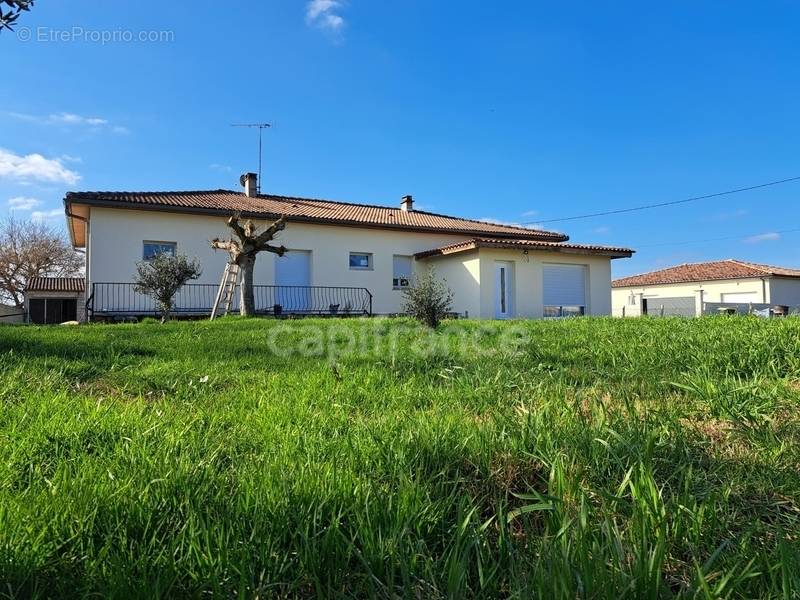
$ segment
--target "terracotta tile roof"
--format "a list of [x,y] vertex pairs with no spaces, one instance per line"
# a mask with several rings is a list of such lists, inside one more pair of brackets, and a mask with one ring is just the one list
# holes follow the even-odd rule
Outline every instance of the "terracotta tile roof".
[[593,254],[615,258],[620,257],[629,257],[635,252],[627,248],[592,245],[577,244],[537,240],[473,238],[469,240],[414,254],[417,259],[421,259],[467,251],[479,248],[526,249],[541,250],[582,254]]
[[289,220],[407,230],[426,231],[561,241],[566,241],[569,237],[561,233],[510,226],[443,215],[417,210],[406,212],[399,208],[296,197],[268,195],[249,197],[243,193],[226,190],[206,191],[154,192],[68,192],[64,200],[69,210],[70,204],[124,208],[158,209],[170,211],[228,215],[239,211],[244,217],[263,218],[277,218],[283,214]]
[[720,280],[755,278],[774,276],[800,278],[800,269],[792,269],[728,259],[720,261],[684,264],[656,271],[615,280],[611,283],[613,287],[632,287]]
[[68,277],[36,277],[29,280],[25,288],[26,293],[31,291],[52,292],[85,292],[85,278],[81,277],[72,278]]

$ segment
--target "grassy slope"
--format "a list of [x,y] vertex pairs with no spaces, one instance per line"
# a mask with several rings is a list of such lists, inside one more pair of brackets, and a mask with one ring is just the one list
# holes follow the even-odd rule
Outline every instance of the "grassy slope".
[[514,353],[486,334],[483,355],[470,350],[419,354],[421,334],[407,331],[408,322],[392,321],[379,326],[395,343],[336,359],[272,355],[269,344],[294,349],[313,330],[330,336],[373,331],[376,321],[302,321],[289,324],[258,320],[58,328],[0,327],[0,582],[0,595],[107,596],[251,596],[582,597],[796,597],[800,588],[800,415],[800,321],[711,318],[700,320],[580,320],[524,323],[528,341]]

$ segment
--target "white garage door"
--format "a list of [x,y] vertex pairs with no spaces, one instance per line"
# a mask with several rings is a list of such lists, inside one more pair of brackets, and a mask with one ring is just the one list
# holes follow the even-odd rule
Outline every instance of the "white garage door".
[[741,292],[737,293],[731,293],[721,294],[721,301],[724,303],[739,303],[743,304],[750,303],[755,303],[759,302],[759,296],[758,292]]
[[586,305],[586,265],[558,264],[544,264],[543,269],[543,294],[545,309],[545,316],[567,316],[584,314]]

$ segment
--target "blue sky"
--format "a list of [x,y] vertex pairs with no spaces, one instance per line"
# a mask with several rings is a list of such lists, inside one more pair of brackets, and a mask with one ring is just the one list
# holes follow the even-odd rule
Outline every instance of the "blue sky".
[[[640,2],[434,2],[424,0],[395,3],[353,0],[134,3],[38,0],[33,11],[20,17],[17,33],[0,32],[4,60],[0,100],[0,209],[62,225],[61,200],[66,190],[125,190],[238,189],[238,174],[256,167],[256,132],[229,127],[235,122],[272,121],[275,127],[265,133],[263,192],[395,205],[403,194],[413,194],[421,209],[506,222],[526,222],[683,198],[799,175],[800,42],[796,31],[800,6],[792,2],[674,2],[648,6]],[[626,245],[639,249],[634,259],[613,262],[615,277],[689,261],[730,257],[800,267],[800,233],[777,233],[800,225],[799,183],[657,210],[550,225],[567,232],[574,241]],[[750,238],[706,243],[685,242],[722,237]]]

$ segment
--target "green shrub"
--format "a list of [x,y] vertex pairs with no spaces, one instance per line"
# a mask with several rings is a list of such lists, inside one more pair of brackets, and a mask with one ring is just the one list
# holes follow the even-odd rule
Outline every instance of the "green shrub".
[[449,312],[452,304],[453,294],[444,280],[440,280],[436,278],[435,270],[433,268],[416,278],[412,286],[404,290],[404,311],[422,323],[432,328],[436,328],[440,322]]

